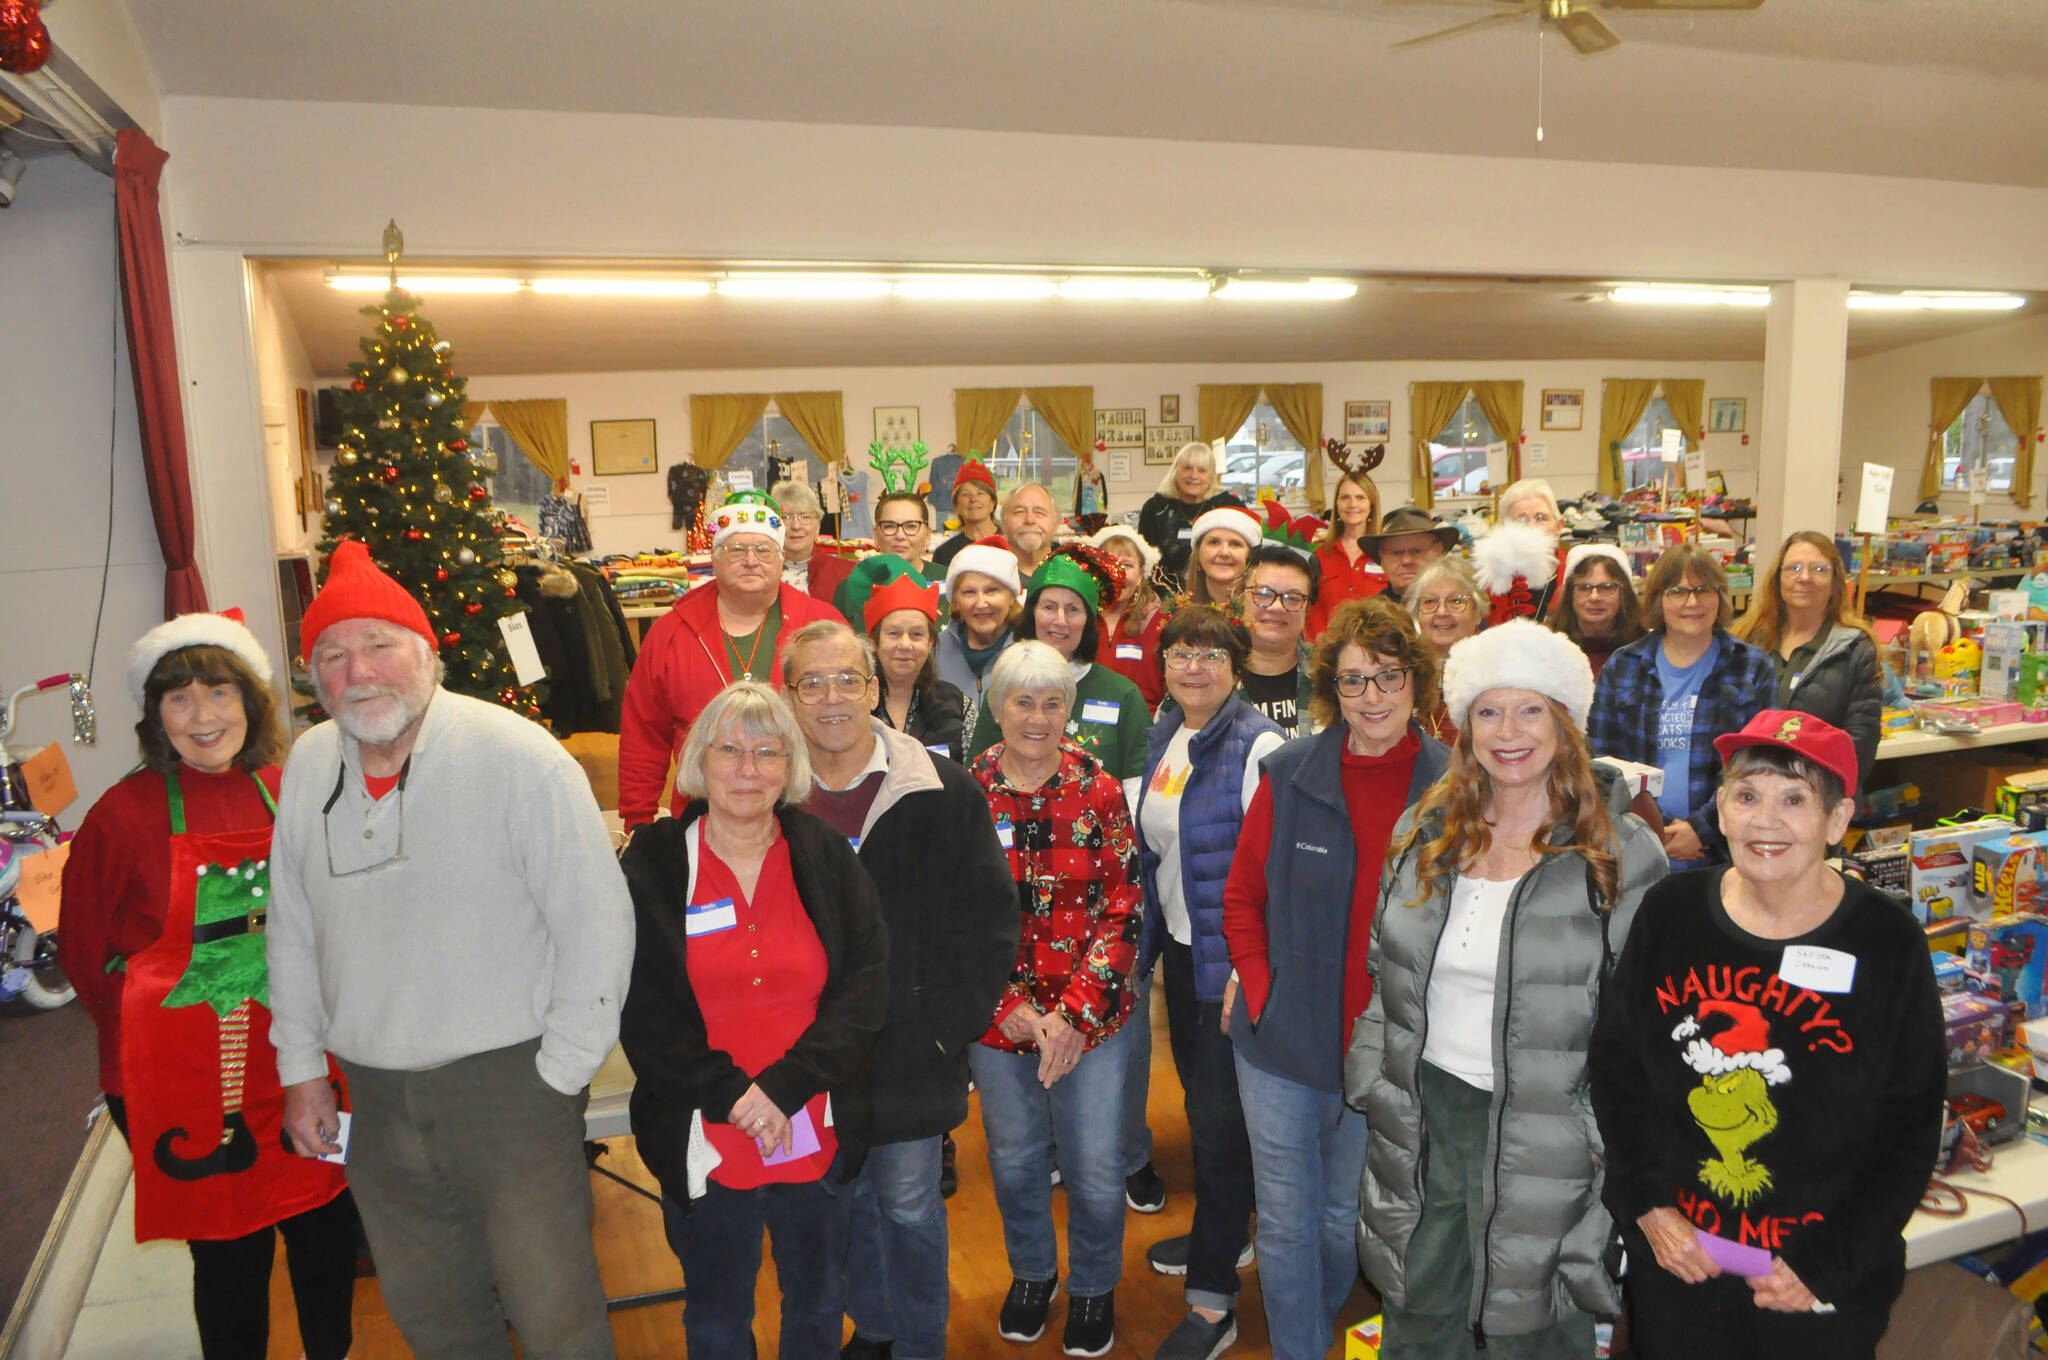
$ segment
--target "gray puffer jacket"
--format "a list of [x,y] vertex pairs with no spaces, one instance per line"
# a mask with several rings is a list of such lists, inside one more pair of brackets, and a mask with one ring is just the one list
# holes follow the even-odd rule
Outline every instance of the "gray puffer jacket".
[[[1575,851],[1546,855],[1516,884],[1504,923],[1492,1022],[1495,1081],[1489,1116],[1488,1158],[1493,1168],[1480,1209],[1484,1251],[1476,1262],[1467,1322],[1476,1334],[1522,1335],[1544,1329],[1578,1309],[1604,1317],[1619,1312],[1619,1289],[1602,1262],[1612,1223],[1601,1201],[1603,1143],[1590,1104],[1586,1057],[1606,960],[1618,955],[1643,895],[1669,868],[1659,838],[1633,814],[1614,817],[1620,864],[1620,899],[1604,920],[1594,907],[1589,865]],[[1447,922],[1451,884],[1417,906],[1416,858],[1431,836],[1427,826],[1415,845],[1387,866],[1373,923],[1369,968],[1375,980],[1370,1005],[1355,1027],[1345,1066],[1346,1101],[1366,1115],[1370,1146],[1362,1179],[1358,1244],[1363,1271],[1390,1306],[1409,1304],[1404,1261],[1421,1213],[1423,1172],[1429,1150],[1417,1085],[1428,1022],[1426,1002],[1437,946]],[[1395,826],[1397,843],[1416,819],[1412,807]],[[1569,828],[1554,831],[1552,845],[1569,845]]]

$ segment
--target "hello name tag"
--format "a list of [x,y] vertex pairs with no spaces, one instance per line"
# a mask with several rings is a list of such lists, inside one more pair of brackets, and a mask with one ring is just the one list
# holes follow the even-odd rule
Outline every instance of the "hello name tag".
[[1786,946],[1777,973],[1785,983],[1817,992],[1843,994],[1852,991],[1857,959],[1854,955],[1826,948],[1811,946]]
[[1178,538],[1184,540],[1190,539],[1192,535],[1192,531],[1191,527],[1185,527],[1178,531]]
[[1011,823],[1005,820],[996,822],[996,829],[1000,845],[1006,850],[1014,847],[1014,832]]
[[737,923],[735,901],[730,897],[709,903],[687,906],[686,911],[686,936],[693,938],[721,932],[735,928]]
[[1141,643],[1117,643],[1115,654],[1117,659],[1128,660],[1141,660],[1143,656],[1143,648]]
[[1120,710],[1120,701],[1093,699],[1084,702],[1080,719],[1085,722],[1112,726],[1117,723]]

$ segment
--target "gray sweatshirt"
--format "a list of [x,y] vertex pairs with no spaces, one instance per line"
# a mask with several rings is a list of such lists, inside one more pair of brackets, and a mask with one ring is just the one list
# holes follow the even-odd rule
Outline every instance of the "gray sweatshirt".
[[373,801],[365,788],[356,744],[329,721],[299,739],[284,771],[272,852],[272,896],[266,942],[279,1077],[287,1085],[324,1075],[324,1051],[361,1066],[420,1071],[541,1036],[536,1071],[554,1088],[570,1095],[586,1085],[614,1046],[636,938],[631,901],[588,781],[578,765],[543,728],[493,704],[438,689],[424,718],[400,787]]

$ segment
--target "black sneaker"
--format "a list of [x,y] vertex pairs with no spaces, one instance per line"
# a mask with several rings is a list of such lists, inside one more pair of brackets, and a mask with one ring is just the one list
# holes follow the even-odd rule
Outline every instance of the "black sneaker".
[[1014,1278],[999,1315],[998,1334],[1005,1340],[1020,1343],[1035,1341],[1045,1330],[1050,1305],[1058,1290],[1058,1280],[1036,1281]]
[[891,1360],[893,1352],[893,1340],[877,1341],[861,1337],[856,1333],[842,1348],[840,1354],[841,1360]]
[[[1190,1251],[1190,1235],[1184,1234],[1159,1241],[1146,1250],[1147,1264],[1157,1273],[1170,1276],[1183,1276],[1187,1273]],[[1236,1263],[1236,1268],[1241,1271],[1249,1267],[1256,1260],[1252,1242],[1249,1238]]]
[[1180,1324],[1166,1338],[1155,1353],[1155,1360],[1214,1360],[1235,1343],[1238,1335],[1234,1310],[1226,1312],[1222,1318],[1212,1322],[1191,1310]]
[[1069,1309],[1062,1337],[1062,1351],[1069,1356],[1096,1357],[1106,1354],[1114,1343],[1114,1290],[1103,1295],[1087,1297],[1070,1296]]
[[1152,1214],[1162,1211],[1166,1202],[1166,1188],[1149,1159],[1135,1172],[1126,1177],[1126,1200],[1130,1209],[1139,1213]]
[[942,1168],[940,1182],[942,1198],[950,1198],[956,1193],[958,1185],[957,1162],[957,1147],[950,1135],[942,1135]]

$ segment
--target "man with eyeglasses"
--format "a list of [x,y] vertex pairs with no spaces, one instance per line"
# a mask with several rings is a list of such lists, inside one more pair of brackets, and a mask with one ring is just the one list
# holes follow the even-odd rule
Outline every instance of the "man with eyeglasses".
[[[740,678],[779,685],[781,639],[810,622],[838,617],[831,607],[782,580],[783,546],[788,527],[779,504],[761,492],[738,492],[711,514],[713,578],[695,586],[649,629],[627,684],[621,711],[618,774],[620,816],[629,829],[654,818],[673,763],[697,715],[719,691]],[[670,788],[670,811],[679,813],[686,800]]]
[[802,807],[845,834],[878,890],[890,939],[890,1012],[875,1049],[870,1078],[834,1116],[869,1147],[862,1169],[850,1188],[851,1230],[845,1302],[856,1331],[843,1356],[916,1360],[945,1354],[949,1297],[947,1217],[941,1187],[942,1137],[967,1119],[968,1051],[985,1031],[1016,959],[1021,919],[1008,863],[980,788],[964,769],[872,716],[877,686],[873,645],[840,622],[819,622],[792,634],[785,652],[784,683],[808,750],[815,786]]
[[[302,629],[316,695],[335,720],[313,727],[294,748],[279,791],[265,944],[278,1071],[286,1087],[285,1134],[300,1155],[342,1155],[381,1275],[387,1310],[418,1355],[502,1354],[508,1316],[528,1356],[610,1358],[614,1350],[591,1240],[592,1198],[583,1150],[588,1083],[614,1045],[635,944],[633,909],[586,776],[545,729],[496,704],[443,690],[431,627],[421,606],[355,542],[340,543]],[[348,1080],[351,1114],[339,1115],[325,1060],[331,1052]]]
[[783,580],[821,602],[830,603],[854,566],[852,559],[817,548],[824,511],[816,493],[806,481],[786,480],[773,485],[770,496],[784,511]]
[[1252,644],[1238,691],[1290,738],[1315,729],[1303,726],[1312,696],[1308,645],[1303,639],[1307,611],[1316,599],[1318,581],[1308,562],[1292,549],[1276,543],[1263,543],[1250,552],[1239,604]]
[[[928,507],[922,498],[912,493],[888,492],[877,503],[874,540],[877,553],[895,555],[909,564],[921,580],[943,579],[943,573],[928,574],[928,555],[931,531]],[[867,593],[842,584],[836,593],[834,603],[841,616],[858,629],[862,624],[859,611]]]

